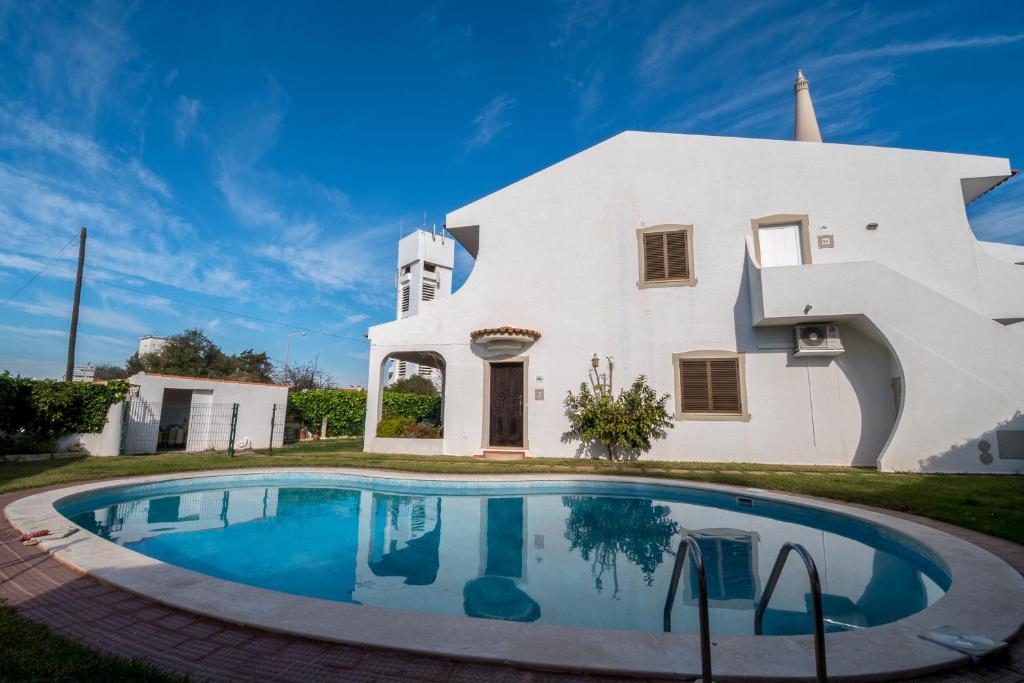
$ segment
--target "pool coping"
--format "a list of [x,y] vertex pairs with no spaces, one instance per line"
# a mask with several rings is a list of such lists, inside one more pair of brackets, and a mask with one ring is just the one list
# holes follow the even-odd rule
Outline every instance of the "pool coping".
[[[343,603],[291,595],[222,580],[155,560],[82,530],[67,538],[45,538],[39,545],[65,564],[100,580],[176,608],[243,625],[320,640],[534,668],[638,676],[699,676],[699,652],[697,636],[484,620]],[[619,482],[723,492],[831,511],[876,524],[905,535],[926,546],[945,563],[953,582],[945,596],[928,608],[899,621],[858,631],[830,634],[827,639],[829,673],[832,680],[882,680],[925,673],[966,663],[967,657],[918,637],[937,626],[951,625],[1004,641],[1017,635],[1024,619],[1024,576],[986,550],[938,529],[873,511],[784,493],[716,484],[651,478],[561,474],[487,475],[444,475],[347,468],[249,468],[166,474],[104,480],[44,491],[12,502],[3,511],[13,527],[25,532],[46,528],[57,535],[76,527],[54,509],[54,502],[71,495],[113,487],[172,480],[271,474],[275,472],[331,474],[360,479],[484,482],[503,481]],[[715,680],[807,680],[814,677],[812,636],[713,636]]]

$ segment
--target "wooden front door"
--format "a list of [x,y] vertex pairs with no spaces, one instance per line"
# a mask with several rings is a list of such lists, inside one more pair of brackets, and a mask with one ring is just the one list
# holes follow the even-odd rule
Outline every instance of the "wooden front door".
[[490,418],[489,441],[491,446],[522,447],[524,434],[523,415],[524,368],[522,363],[491,363],[490,368]]

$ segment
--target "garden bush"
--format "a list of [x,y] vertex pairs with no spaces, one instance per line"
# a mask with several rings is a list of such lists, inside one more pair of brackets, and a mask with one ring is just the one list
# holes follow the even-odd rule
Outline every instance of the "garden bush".
[[10,453],[17,452],[46,452],[53,449],[56,438],[66,434],[101,432],[105,426],[109,407],[125,399],[129,386],[125,381],[116,380],[103,384],[22,378],[3,373],[0,377],[0,442],[0,450]]
[[442,428],[440,427],[423,423],[413,423],[407,427],[403,434],[403,438],[421,438],[426,439],[442,437]]
[[412,425],[416,424],[413,418],[407,417],[392,417],[383,419],[378,423],[376,436],[384,438],[400,438],[404,437],[406,432]]
[[[325,389],[289,393],[289,412],[295,415],[298,421],[314,431],[318,431],[323,419],[327,418],[328,426],[327,436],[359,436],[363,434],[366,405],[366,391],[329,390]],[[382,418],[409,417],[414,422],[437,419],[440,412],[441,397],[436,395],[408,394],[385,390],[382,399]]]
[[568,393],[564,403],[571,428],[562,436],[567,440],[580,439],[582,453],[589,447],[592,457],[597,457],[594,445],[603,446],[610,460],[634,460],[651,449],[653,439],[661,439],[667,435],[665,430],[673,427],[667,408],[670,396],[666,394],[660,397],[641,374],[627,390],[621,391],[617,397],[613,395],[611,384],[594,382],[590,385],[582,383],[578,394]]

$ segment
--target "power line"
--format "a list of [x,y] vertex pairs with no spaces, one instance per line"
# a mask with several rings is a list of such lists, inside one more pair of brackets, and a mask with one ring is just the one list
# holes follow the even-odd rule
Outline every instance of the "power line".
[[[315,329],[244,313],[228,310],[213,306],[155,293],[132,287],[101,278],[84,274],[85,278],[97,284],[113,287],[143,295],[162,299],[177,303],[196,307],[224,314],[311,333],[317,334],[357,343],[366,344],[368,340],[348,337],[323,330]],[[47,263],[7,299],[0,306],[7,305],[51,265],[57,260],[79,235],[75,234],[68,241]]]
[[229,310],[213,306],[150,292],[125,285],[87,275],[86,278],[98,284],[117,288],[148,296],[159,298],[177,303],[201,308],[228,315],[239,317],[307,332],[336,338],[348,341],[365,344],[369,342],[365,339],[358,339],[332,333],[327,331],[309,328],[293,324]]
[[41,275],[51,264],[55,262],[72,243],[79,236],[76,234],[69,239],[67,243],[24,283],[12,294],[4,301],[0,305],[4,306],[8,304]]

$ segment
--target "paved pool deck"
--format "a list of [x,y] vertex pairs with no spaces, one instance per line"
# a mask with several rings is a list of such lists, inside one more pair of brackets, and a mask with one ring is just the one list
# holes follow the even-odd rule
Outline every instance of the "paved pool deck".
[[[192,676],[193,680],[234,681],[479,681],[489,683],[508,681],[598,681],[627,680],[620,676],[583,675],[529,670],[517,667],[461,661],[452,657],[435,657],[320,641],[250,628],[172,608],[80,574],[38,547],[26,547],[17,541],[17,533],[3,517],[0,521],[0,598],[17,608],[20,613],[94,649],[125,658],[146,660],[166,672]],[[1016,639],[1006,660],[984,666],[970,666],[936,675],[910,679],[929,683],[974,682],[1024,683],[1024,640]],[[915,516],[861,507],[952,533],[999,556],[1019,572],[1024,573],[1024,546]],[[0,496],[0,509],[22,498],[48,489],[37,489]]]

